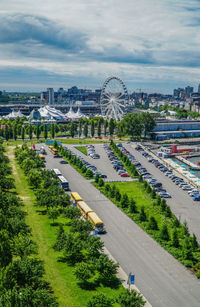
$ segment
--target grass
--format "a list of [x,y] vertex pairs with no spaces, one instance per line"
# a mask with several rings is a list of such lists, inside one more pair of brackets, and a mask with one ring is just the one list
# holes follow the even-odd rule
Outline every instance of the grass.
[[[13,152],[13,148],[8,147],[8,156],[9,156],[15,180],[16,191],[23,201],[24,205],[24,211],[27,211],[26,223],[31,227],[33,240],[38,244],[38,257],[44,261],[45,272],[45,280],[49,282],[58,301],[60,306],[67,307],[81,307],[86,306],[88,300],[95,294],[102,293],[111,298],[115,298],[124,290],[122,286],[118,289],[113,289],[106,287],[100,286],[94,290],[84,290],[80,288],[73,273],[73,267],[67,264],[68,263],[59,262],[58,259],[61,254],[55,251],[52,247],[56,240],[58,226],[51,226],[52,221],[50,221],[46,215],[41,214],[40,210],[42,209],[35,206],[35,197],[34,193],[30,188],[23,172],[17,164],[14,158]],[[56,222],[66,224],[67,220],[59,217]],[[69,231],[69,226],[65,226],[65,231]],[[115,304],[116,307],[120,305]]]
[[87,156],[88,156],[87,148],[84,146],[79,146],[75,147],[75,148]]

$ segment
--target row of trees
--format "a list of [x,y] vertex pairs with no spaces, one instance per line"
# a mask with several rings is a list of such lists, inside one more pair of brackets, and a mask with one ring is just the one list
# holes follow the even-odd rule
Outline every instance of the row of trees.
[[25,224],[25,213],[22,209],[23,204],[16,194],[11,191],[15,186],[11,177],[11,170],[8,159],[4,154],[4,150],[1,143],[0,146],[0,226],[0,307],[9,306],[58,306],[55,298],[53,295],[48,283],[44,279],[44,267],[42,262],[35,255],[37,252],[37,245],[32,241],[30,228]]
[[134,174],[139,176],[139,185],[143,192],[149,195],[150,199],[148,207],[142,206],[139,207],[134,199],[134,195],[130,198],[126,193],[122,194],[114,184],[105,184],[101,178],[96,177],[95,180],[101,190],[110,198],[132,218],[138,223],[155,239],[171,253],[174,257],[178,259],[186,266],[190,268],[195,272],[197,277],[200,277],[200,263],[199,254],[200,248],[195,235],[191,236],[188,230],[186,221],[182,226],[179,221],[171,211],[170,207],[167,205],[165,200],[160,198],[147,182],[143,180],[139,173],[135,174],[136,168],[130,161],[126,155],[122,153],[116,145],[111,140],[111,147],[115,153],[123,162],[127,169],[131,171]]
[[143,112],[139,114],[135,113],[129,113],[119,122],[118,127],[118,135],[120,136],[129,135],[133,137],[140,137],[144,136],[145,137],[151,133],[153,129],[156,125],[155,119],[153,115],[147,112]]
[[[94,289],[100,285],[117,287],[120,283],[116,276],[118,265],[109,259],[103,252],[103,243],[99,237],[91,236],[92,226],[90,222],[80,219],[80,211],[76,208],[70,205],[69,196],[62,191],[58,186],[58,182],[53,172],[44,170],[42,164],[38,164],[38,159],[33,151],[26,146],[22,146],[22,148],[17,148],[15,152],[17,161],[23,169],[28,179],[31,186],[35,188],[35,192],[37,204],[40,207],[44,207],[45,211],[54,222],[60,215],[68,220],[69,231],[66,231],[63,224],[59,224],[57,238],[53,248],[61,253],[60,261],[66,262],[73,266],[73,272],[80,287],[84,289]],[[137,302],[139,307],[144,305],[144,302],[141,296],[134,291],[129,291],[122,294],[117,298],[117,302],[127,301],[128,302]],[[88,302],[87,306],[113,306],[116,300],[108,298],[104,295],[100,294],[95,296]],[[28,159],[31,164],[37,166],[30,169],[23,162]],[[53,144],[57,147],[59,145]]]

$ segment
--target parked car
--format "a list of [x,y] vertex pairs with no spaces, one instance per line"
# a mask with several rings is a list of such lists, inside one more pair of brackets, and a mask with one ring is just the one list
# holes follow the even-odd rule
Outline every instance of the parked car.
[[62,160],[58,162],[61,164],[67,164],[69,163],[65,160]]
[[130,177],[130,175],[126,173],[123,173],[119,175],[122,177]]
[[159,194],[161,198],[171,198],[171,195],[168,193],[161,193]]
[[196,195],[198,196],[194,196],[193,199],[195,201],[200,201],[200,195]]

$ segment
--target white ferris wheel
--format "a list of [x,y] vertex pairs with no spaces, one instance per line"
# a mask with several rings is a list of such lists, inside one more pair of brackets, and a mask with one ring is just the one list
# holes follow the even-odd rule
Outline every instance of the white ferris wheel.
[[117,121],[122,119],[126,111],[126,109],[129,104],[129,97],[127,89],[123,81],[118,77],[113,76],[108,78],[107,78],[103,85],[101,92],[100,100],[101,110],[102,116],[108,118],[113,118]]

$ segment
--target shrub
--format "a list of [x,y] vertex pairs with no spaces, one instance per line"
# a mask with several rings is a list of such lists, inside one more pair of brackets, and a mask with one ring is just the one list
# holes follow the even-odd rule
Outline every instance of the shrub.
[[96,294],[98,295],[94,295],[90,300],[87,305],[87,307],[111,307],[113,306],[112,301],[103,294]]
[[146,214],[144,210],[144,206],[142,206],[140,212],[139,217],[139,221],[143,222],[147,220]]
[[177,231],[176,228],[173,232],[172,237],[172,245],[177,248],[179,247],[179,240]]
[[104,186],[104,182],[102,178],[100,178],[98,182],[99,187],[103,187]]
[[127,195],[128,194],[123,194],[121,198],[120,204],[122,208],[127,208],[129,205],[129,199]]
[[170,239],[167,226],[168,225],[164,224],[163,225],[160,232],[160,237],[162,240],[169,241]]
[[132,213],[136,213],[137,211],[136,203],[135,202],[133,198],[131,198],[129,204],[129,212]]
[[148,229],[154,230],[158,230],[158,226],[156,221],[154,217],[152,216],[151,215],[148,225]]

